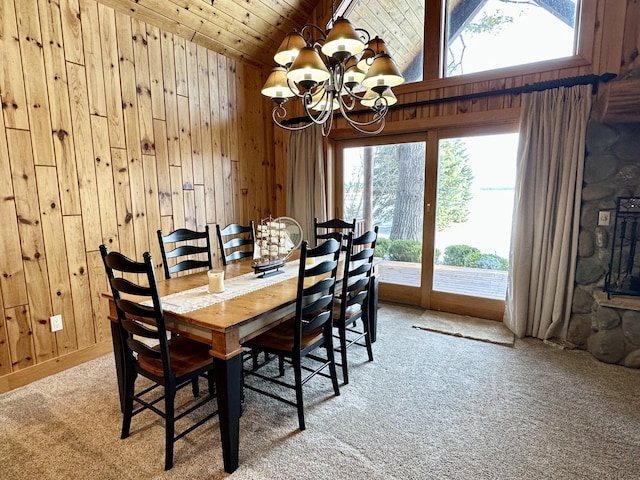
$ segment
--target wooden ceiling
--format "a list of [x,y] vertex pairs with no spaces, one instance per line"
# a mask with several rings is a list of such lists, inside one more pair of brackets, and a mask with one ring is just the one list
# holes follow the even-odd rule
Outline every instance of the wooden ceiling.
[[164,30],[178,35],[212,50],[232,58],[239,59],[258,65],[270,66],[273,62],[273,55],[286,34],[295,28],[299,28],[306,23],[310,14],[320,0],[98,0],[99,2]]
[[[273,56],[285,35],[294,29],[300,29],[308,20],[312,12],[322,0],[97,0],[102,3],[126,14],[230,57],[269,68],[274,65]],[[361,0],[361,5],[356,9],[357,15],[348,14],[354,26],[367,29],[373,35],[382,37],[399,65],[407,65],[422,48],[422,24],[424,16],[424,0]],[[336,6],[342,2],[336,0]]]

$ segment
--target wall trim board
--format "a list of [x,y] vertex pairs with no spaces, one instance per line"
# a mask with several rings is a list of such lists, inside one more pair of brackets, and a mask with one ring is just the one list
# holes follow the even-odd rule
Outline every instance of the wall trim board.
[[50,360],[9,374],[0,378],[0,394],[5,393],[33,382],[76,366],[110,353],[114,350],[111,339],[90,346]]

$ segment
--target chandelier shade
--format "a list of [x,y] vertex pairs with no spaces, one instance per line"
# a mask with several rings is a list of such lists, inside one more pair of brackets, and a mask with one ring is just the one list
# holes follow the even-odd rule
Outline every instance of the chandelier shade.
[[390,89],[386,89],[381,95],[372,90],[367,90],[362,99],[361,100],[361,104],[366,107],[375,108],[378,101],[378,99],[382,98],[381,102],[387,101],[385,103],[389,106],[393,105],[397,103],[397,99],[395,95]]
[[291,97],[295,96],[297,92],[291,89],[287,82],[287,70],[283,67],[274,67],[263,87],[261,91],[262,94],[271,98],[277,103],[282,103]]
[[404,79],[393,59],[388,54],[384,53],[376,56],[368,70],[365,77],[362,81],[362,85],[366,88],[381,93],[388,88],[394,87],[403,83]]
[[360,53],[365,49],[365,45],[362,41],[349,21],[341,17],[336,20],[333,27],[329,33],[324,44],[321,49],[322,53],[328,57],[332,57],[338,60],[343,60]]
[[300,33],[296,31],[288,33],[274,56],[274,59],[279,65],[286,66],[290,65],[296,58],[300,50],[306,46],[306,42]]
[[309,46],[305,46],[299,52],[297,56],[289,68],[286,77],[300,86],[301,91],[308,90],[317,84],[330,78],[330,73],[315,49]]
[[372,63],[375,56],[383,53],[387,53],[387,48],[385,42],[379,37],[377,36],[368,43],[366,49],[357,64],[359,69],[365,72],[368,70]]
[[[376,134],[382,131],[389,107],[398,101],[390,88],[403,84],[404,78],[392,58],[384,41],[378,36],[372,39],[366,30],[354,27],[344,16],[332,21],[332,27],[326,31],[313,24],[307,24],[299,31],[295,30],[287,34],[274,56],[277,66],[271,71],[260,93],[272,99],[275,104],[272,114],[273,122],[280,127],[289,130],[300,130],[315,124],[322,124],[322,132],[326,137],[330,132],[334,115],[341,115],[351,127],[362,133]],[[294,126],[288,121],[285,103],[292,97],[300,98],[306,117],[294,119],[298,123]],[[369,111],[358,110],[355,118],[354,108],[360,104]]]

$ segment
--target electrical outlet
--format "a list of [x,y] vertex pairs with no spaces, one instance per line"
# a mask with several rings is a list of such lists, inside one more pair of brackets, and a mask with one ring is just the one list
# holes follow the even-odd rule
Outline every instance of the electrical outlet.
[[50,317],[51,331],[54,332],[58,331],[63,329],[62,315],[58,314]]
[[610,223],[610,212],[608,211],[599,211],[598,218],[598,226],[608,226]]

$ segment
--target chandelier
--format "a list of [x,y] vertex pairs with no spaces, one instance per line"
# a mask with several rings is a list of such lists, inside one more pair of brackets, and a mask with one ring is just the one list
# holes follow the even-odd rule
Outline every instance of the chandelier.
[[[398,100],[390,89],[403,83],[404,79],[382,39],[377,36],[372,39],[366,30],[353,27],[349,21],[341,16],[334,20],[332,14],[333,26],[326,32],[316,25],[307,23],[300,31],[294,30],[287,35],[274,56],[277,66],[272,70],[260,92],[274,101],[272,117],[276,125],[287,130],[301,130],[315,124],[322,125],[322,135],[327,136],[331,130],[334,112],[339,111],[351,127],[360,132],[368,134],[377,134],[383,130],[388,109]],[[299,98],[306,114],[301,125],[287,125],[285,102],[292,97]],[[373,115],[368,121],[358,121],[353,118],[354,108],[360,105]]]

